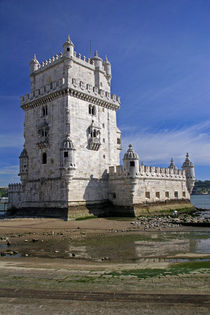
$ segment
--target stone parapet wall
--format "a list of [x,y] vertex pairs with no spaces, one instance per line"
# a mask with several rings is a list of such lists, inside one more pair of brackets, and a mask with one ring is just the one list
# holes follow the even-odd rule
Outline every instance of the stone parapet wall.
[[[60,95],[60,94],[55,93],[64,89],[63,93],[68,93],[73,96],[83,99],[89,99],[89,101],[96,104],[98,103],[104,106],[108,107],[112,107],[119,110],[120,104],[120,97],[114,94],[110,94],[109,92],[92,85],[86,83],[78,79],[73,78],[71,83],[68,85],[64,77],[56,81],[53,81],[49,84],[43,85],[41,88],[33,90],[28,94],[21,96],[21,105],[23,109],[27,108],[29,104],[30,104],[34,101],[42,100],[45,96],[54,98]],[[65,90],[67,88],[73,90]],[[79,92],[76,95],[75,92]],[[48,98],[47,101],[51,101]]]
[[[186,180],[185,170],[179,170],[167,168],[163,168],[150,166],[139,165],[139,173],[134,177],[139,178],[161,178],[166,179],[170,178],[177,179],[182,179]],[[123,166],[119,165],[117,166],[110,166],[109,169],[109,175],[112,180],[115,178],[118,179],[116,178],[127,176],[125,171],[123,170]]]
[[11,193],[22,192],[22,184],[18,183],[13,183],[15,184],[9,184],[8,187],[8,193]]

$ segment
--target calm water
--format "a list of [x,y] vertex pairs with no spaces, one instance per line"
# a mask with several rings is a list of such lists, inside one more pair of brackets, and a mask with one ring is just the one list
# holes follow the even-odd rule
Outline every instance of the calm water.
[[210,210],[210,195],[192,195],[191,197],[191,201],[193,205],[197,208],[206,209]]
[[[13,241],[10,250],[14,250],[18,252],[13,258],[27,254],[32,257],[39,257],[75,259],[85,259],[93,261],[103,260],[107,260],[111,262],[127,263],[138,262],[158,262],[163,261],[176,262],[210,260],[210,231],[177,232],[160,232],[119,235],[100,235],[80,240],[75,240],[52,238],[44,241],[30,242],[30,245],[22,240]],[[4,241],[0,241],[0,252],[6,250],[7,246]],[[7,257],[10,257],[8,253]]]
[[200,215],[203,219],[204,218],[210,219],[210,195],[192,195],[191,198],[191,202],[196,208],[205,209],[208,211],[201,212]]

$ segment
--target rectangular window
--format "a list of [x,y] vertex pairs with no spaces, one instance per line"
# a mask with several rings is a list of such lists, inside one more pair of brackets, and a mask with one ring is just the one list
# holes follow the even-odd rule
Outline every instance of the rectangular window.
[[183,197],[186,197],[186,193],[187,192],[183,191]]
[[64,157],[68,157],[68,151],[65,151],[64,153]]
[[47,164],[47,153],[44,152],[42,155],[42,164]]
[[130,161],[130,166],[133,167],[135,166],[135,161]]
[[121,139],[119,138],[117,138],[117,144],[121,144]]
[[165,193],[165,197],[168,198],[169,198],[169,192],[167,190]]
[[156,198],[160,198],[160,192],[156,192]]
[[150,199],[150,192],[145,192],[145,197],[148,199]]
[[174,197],[177,198],[178,198],[178,191],[175,191],[174,193]]

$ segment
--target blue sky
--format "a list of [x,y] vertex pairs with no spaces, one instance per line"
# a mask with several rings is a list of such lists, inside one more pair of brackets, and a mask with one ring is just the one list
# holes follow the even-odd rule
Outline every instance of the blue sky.
[[19,155],[22,149],[23,141],[23,128],[24,114],[20,106],[19,97],[29,92],[29,63],[35,51],[40,62],[62,51],[62,45],[69,33],[75,45],[75,50],[85,56],[89,56],[89,42],[92,41],[92,50],[97,49],[102,59],[107,55],[112,64],[112,92],[121,96],[121,108],[118,112],[118,124],[122,132],[124,151],[130,141],[145,164],[152,165],[168,166],[171,156],[180,168],[187,151],[196,167],[196,178],[201,179],[210,179],[210,26],[210,0],[178,0],[174,1],[166,0],[108,0],[104,1],[86,0],[73,1],[69,0],[0,0],[0,40],[1,44],[0,81],[0,186],[18,181],[18,171]]

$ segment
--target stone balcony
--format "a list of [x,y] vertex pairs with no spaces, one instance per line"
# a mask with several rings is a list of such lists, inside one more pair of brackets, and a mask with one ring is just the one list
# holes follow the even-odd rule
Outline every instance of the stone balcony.
[[101,144],[100,139],[95,137],[93,137],[89,139],[89,147],[91,150],[95,150],[95,151],[99,150],[99,148]]

